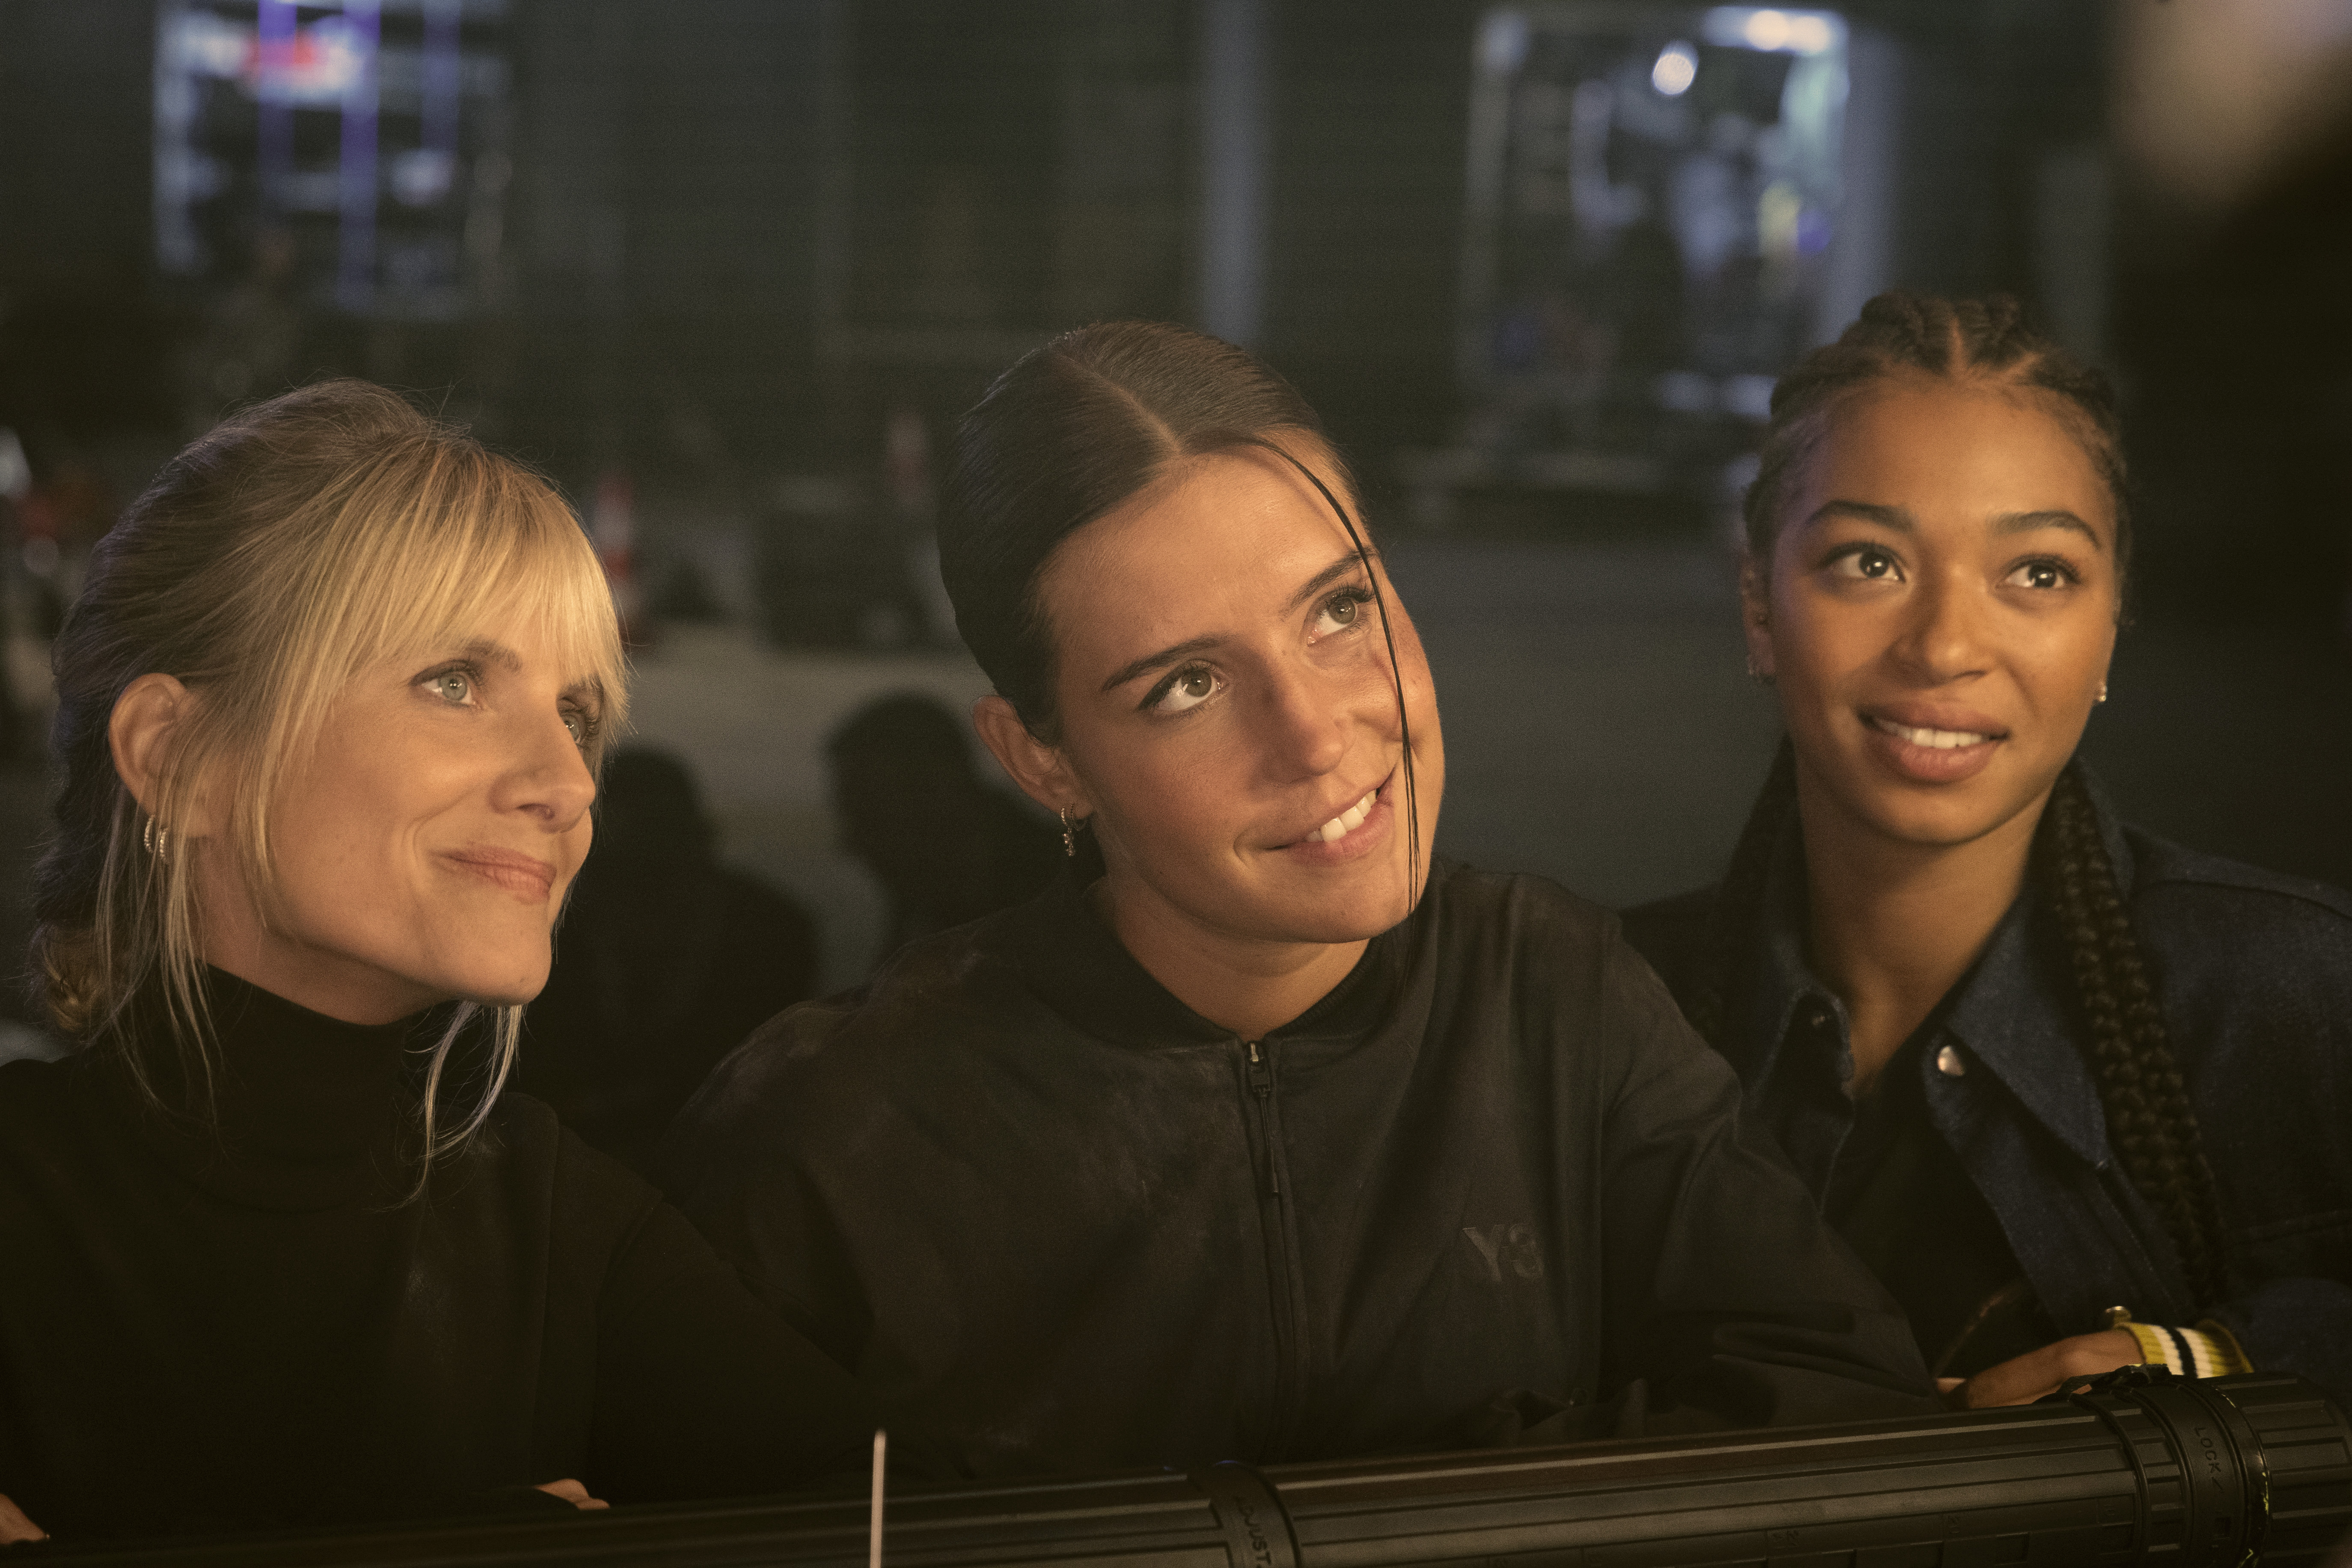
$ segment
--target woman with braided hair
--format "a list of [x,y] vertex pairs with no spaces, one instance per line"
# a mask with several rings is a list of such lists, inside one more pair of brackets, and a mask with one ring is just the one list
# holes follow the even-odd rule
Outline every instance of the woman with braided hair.
[[1780,381],[1747,510],[1742,595],[1751,672],[1776,687],[1788,734],[1720,885],[1627,913],[1627,936],[1659,969],[1697,1027],[1739,1070],[1750,1107],[1779,1136],[1833,1224],[1893,1290],[1952,1401],[1976,1406],[2029,1401],[2074,1379],[2147,1360],[2205,1376],[2251,1366],[2295,1372],[2352,1397],[2352,899],[2340,891],[2187,851],[2118,823],[2074,752],[2106,683],[2131,549],[2117,416],[2104,380],[2026,329],[2015,303],[1887,295]]

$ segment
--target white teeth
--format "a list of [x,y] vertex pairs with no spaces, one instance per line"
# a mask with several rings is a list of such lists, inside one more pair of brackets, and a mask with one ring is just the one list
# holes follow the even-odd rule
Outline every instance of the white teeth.
[[1984,733],[1910,727],[1883,719],[1874,719],[1871,721],[1881,729],[1919,746],[1931,749],[1952,749],[1985,742],[1992,737]]
[[1336,841],[1360,825],[1377,801],[1378,791],[1376,787],[1347,810],[1311,833],[1309,837],[1328,843]]

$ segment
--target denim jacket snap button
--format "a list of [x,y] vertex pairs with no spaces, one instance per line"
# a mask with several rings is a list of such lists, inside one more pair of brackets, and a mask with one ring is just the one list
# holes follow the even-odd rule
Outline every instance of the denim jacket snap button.
[[1957,1078],[1964,1076],[1968,1070],[1966,1062],[1960,1053],[1954,1046],[1947,1044],[1938,1050],[1935,1059],[1935,1065],[1941,1073],[1948,1077]]

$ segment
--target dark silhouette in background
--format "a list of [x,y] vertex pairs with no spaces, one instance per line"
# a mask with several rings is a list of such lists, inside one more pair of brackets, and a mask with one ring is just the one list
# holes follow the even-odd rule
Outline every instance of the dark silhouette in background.
[[975,769],[965,724],[940,700],[916,692],[876,699],[844,721],[828,741],[835,807],[845,847],[880,880],[890,900],[880,959],[918,937],[960,925],[1027,899],[1051,880],[1064,857],[1056,833],[1007,793],[984,782]]
[[691,773],[673,756],[643,747],[616,752],[604,775],[596,839],[557,932],[550,983],[528,1011],[515,1087],[547,1102],[588,1142],[641,1167],[671,1117],[717,1061],[770,1016],[814,994],[817,971],[816,931],[807,915],[786,897],[716,860],[715,836]]

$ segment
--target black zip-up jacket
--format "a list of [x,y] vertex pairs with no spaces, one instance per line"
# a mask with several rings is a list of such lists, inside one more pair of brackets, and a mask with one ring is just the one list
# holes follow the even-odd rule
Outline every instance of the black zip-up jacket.
[[854,1370],[897,1430],[923,1436],[975,1475],[1307,1458],[1926,1412],[1936,1407],[1906,1325],[1890,1300],[1815,1217],[1810,1197],[1779,1155],[1741,1126],[1738,1085],[1601,910],[1542,880],[1438,864],[1417,914],[1373,942],[1351,976],[1297,1022],[1250,1043],[1194,1015],[1150,976],[1087,910],[1074,878],[1015,910],[908,946],[864,990],[781,1014],[718,1069],[671,1131],[665,1160],[670,1190],[775,1306]]

